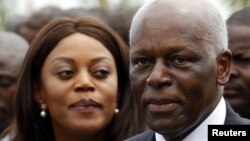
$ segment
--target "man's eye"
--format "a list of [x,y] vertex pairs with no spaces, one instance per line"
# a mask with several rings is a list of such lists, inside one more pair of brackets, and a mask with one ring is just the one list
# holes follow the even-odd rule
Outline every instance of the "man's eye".
[[238,64],[250,65],[250,58],[237,58],[239,59],[235,59],[235,62],[240,63]]
[[56,74],[62,79],[68,79],[72,77],[75,73],[71,70],[67,70],[59,72]]
[[138,65],[140,67],[148,66],[150,64],[150,60],[146,59],[137,59],[136,61],[136,65]]
[[182,57],[174,57],[176,58],[172,58],[174,59],[172,60],[174,64],[178,65],[182,65],[186,64],[188,60],[186,59],[188,58]]
[[0,76],[0,88],[6,88],[10,87],[16,83],[16,80],[14,78],[7,76]]

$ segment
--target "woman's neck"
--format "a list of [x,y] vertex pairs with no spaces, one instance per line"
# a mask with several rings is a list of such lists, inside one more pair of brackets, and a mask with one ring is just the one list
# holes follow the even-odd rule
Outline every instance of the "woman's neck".
[[83,133],[76,135],[78,134],[74,134],[74,135],[67,133],[69,134],[63,134],[57,135],[59,134],[55,135],[55,137],[56,141],[105,141],[105,137],[104,133],[99,133],[91,135],[88,135]]

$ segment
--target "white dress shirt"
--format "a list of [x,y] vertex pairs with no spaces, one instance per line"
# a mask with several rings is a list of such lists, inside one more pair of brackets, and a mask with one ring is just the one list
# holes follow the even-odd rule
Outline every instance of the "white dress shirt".
[[[208,125],[223,125],[225,121],[226,115],[226,106],[224,98],[222,97],[219,103],[212,113],[194,130],[186,137],[182,140],[185,141],[207,141],[208,139]],[[155,133],[156,141],[167,141],[163,136],[157,133]]]
[[1,138],[0,141],[10,141],[10,137],[9,136],[5,136],[2,140]]

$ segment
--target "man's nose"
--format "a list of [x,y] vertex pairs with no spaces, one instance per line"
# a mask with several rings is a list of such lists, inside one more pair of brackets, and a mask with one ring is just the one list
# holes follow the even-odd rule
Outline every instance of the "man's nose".
[[158,60],[154,66],[149,76],[146,80],[146,84],[151,87],[159,89],[165,86],[169,86],[172,85],[172,81],[173,82],[170,78],[168,73],[167,66],[165,65],[163,60]]
[[237,65],[235,63],[231,63],[230,72],[230,79],[234,79],[238,77],[239,73]]

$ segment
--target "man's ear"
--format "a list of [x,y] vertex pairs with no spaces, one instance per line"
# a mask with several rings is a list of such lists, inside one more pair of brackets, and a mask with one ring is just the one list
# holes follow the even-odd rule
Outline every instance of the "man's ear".
[[223,85],[228,82],[230,75],[229,70],[230,72],[230,67],[231,63],[232,55],[230,50],[226,50],[222,52],[218,55],[217,60],[217,65],[218,63],[217,70],[217,83],[221,85]]
[[34,92],[34,96],[33,94],[34,97],[33,97],[36,101],[38,104],[45,104],[45,100],[44,95],[42,91],[41,86],[37,83],[36,83],[33,88]]

